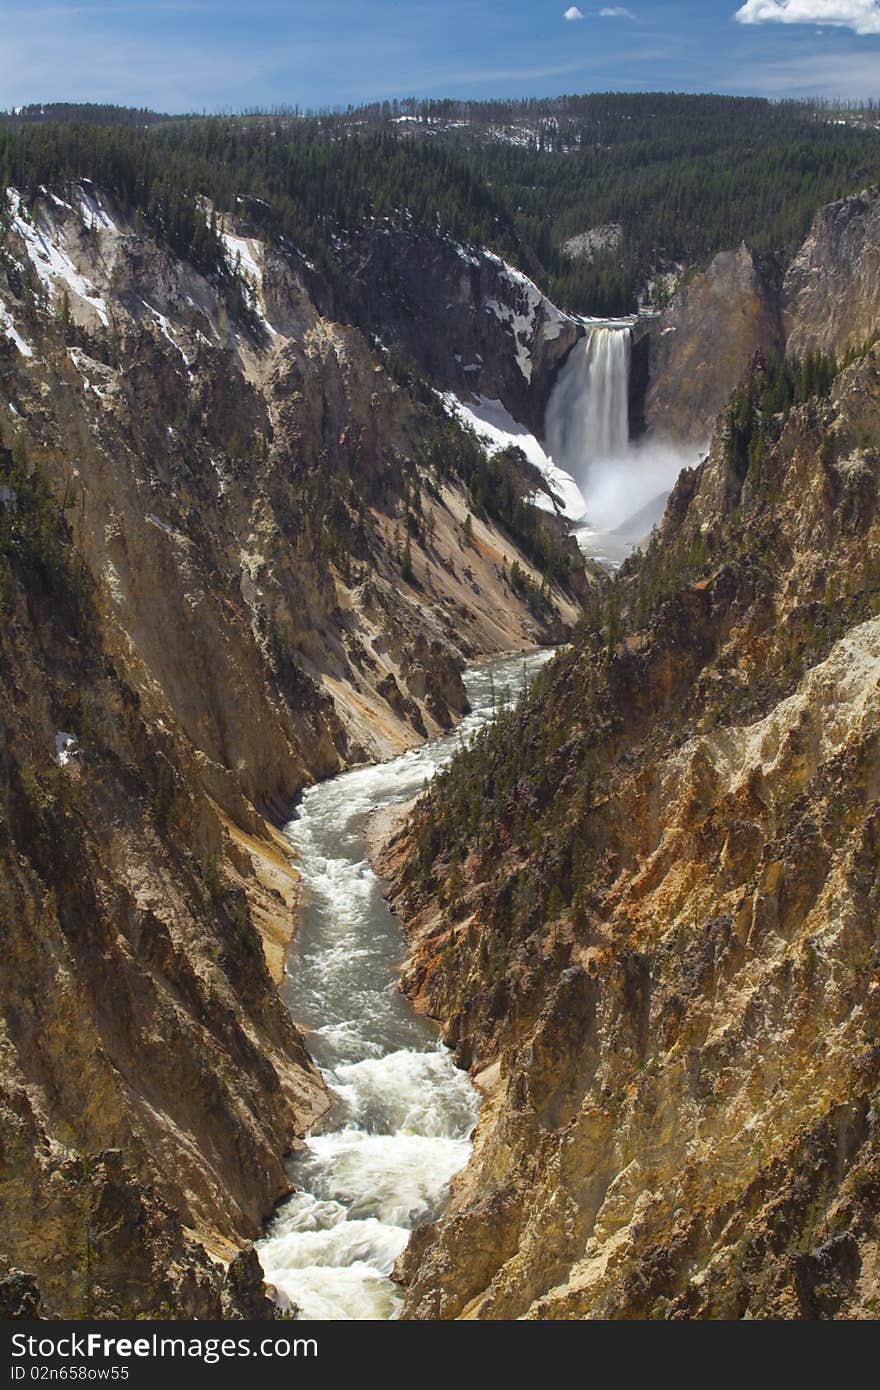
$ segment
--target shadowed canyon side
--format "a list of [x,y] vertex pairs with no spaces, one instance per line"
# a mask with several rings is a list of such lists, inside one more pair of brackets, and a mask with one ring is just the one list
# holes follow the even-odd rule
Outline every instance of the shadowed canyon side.
[[[0,273],[0,462],[2,781],[0,909],[6,967],[0,985],[2,1130],[0,1248],[11,1265],[28,1273],[49,1315],[273,1316],[252,1251],[236,1257],[288,1189],[282,1159],[328,1105],[325,1087],[277,993],[300,880],[277,823],[301,788],[355,762],[394,755],[453,725],[468,708],[460,671],[468,658],[559,639],[577,617],[578,552],[552,518],[534,517],[520,500],[538,477],[515,458],[492,463],[443,411],[391,375],[358,329],[323,318],[314,301],[328,294],[296,255],[272,248],[229,219],[220,223],[231,267],[226,281],[204,275],[87,182],[28,198],[9,192]],[[22,1295],[16,1276],[0,1287],[11,1308]]]
[[[814,356],[796,370],[759,356],[717,424],[707,460],[680,478],[656,538],[588,612],[571,648],[549,665],[526,700],[442,773],[380,859],[411,946],[403,986],[418,1008],[442,1022],[445,1037],[487,1092],[471,1159],[440,1222],[418,1229],[398,1266],[408,1318],[874,1318],[880,1307],[880,854],[880,354],[869,342],[842,364]],[[839,224],[840,212],[825,210],[811,239],[815,285],[800,344],[824,341],[816,233]],[[835,297],[844,285],[840,242],[830,237],[822,276]],[[847,291],[861,304],[870,286]]]
[[352,303],[358,318],[406,357],[415,360],[437,389],[501,401],[508,411],[537,435],[541,433],[546,405],[559,367],[584,331],[578,318],[557,308],[527,275],[489,250],[389,231],[363,237],[352,260]]

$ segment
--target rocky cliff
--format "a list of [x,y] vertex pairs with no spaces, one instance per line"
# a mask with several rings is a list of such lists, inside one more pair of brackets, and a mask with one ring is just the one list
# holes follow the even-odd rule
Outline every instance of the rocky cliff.
[[681,478],[657,541],[598,605],[571,648],[548,668],[529,698],[436,783],[384,860],[412,947],[404,986],[417,1006],[442,1020],[447,1037],[486,1093],[473,1157],[441,1222],[418,1230],[399,1268],[412,1318],[876,1317],[878,1309],[880,1166],[880,905],[878,716],[880,712],[880,356],[874,348],[838,375],[829,394],[768,414],[771,386],[757,363],[743,408],[721,418],[707,462]]
[[644,405],[645,424],[653,433],[698,445],[708,438],[714,419],[745,372],[755,350],[777,351],[784,341],[779,316],[777,275],[772,267],[760,263],[750,248],[743,244],[736,249],[719,253],[705,270],[690,274],[656,320],[644,320],[636,336],[647,336],[647,387]]
[[462,397],[477,396],[501,401],[513,417],[541,437],[545,410],[558,368],[584,331],[579,319],[559,311],[527,276],[491,252],[440,239],[431,241],[388,230],[361,238],[353,258],[352,293],[358,316],[405,356],[416,362],[438,389],[451,391]]
[[744,378],[755,352],[772,353],[785,350],[798,357],[815,350],[842,358],[848,351],[860,349],[876,335],[880,309],[878,263],[880,256],[880,195],[874,187],[819,209],[806,239],[783,273],[776,263],[758,258],[747,245],[718,254],[704,271],[687,273],[666,308],[654,319],[644,317],[636,327],[634,361],[639,370],[632,418],[656,435],[700,443],[708,438],[714,420],[736,385]]
[[2,559],[0,875],[2,1110],[0,1253],[21,1272],[4,1288],[13,1302],[35,1287],[47,1315],[266,1315],[255,1274],[241,1250],[286,1188],[284,1154],[327,1104],[323,1084],[276,994],[296,902],[297,874],[275,822],[304,785],[356,760],[390,754],[449,724],[466,708],[460,668],[468,656],[531,645],[563,632],[578,611],[571,596],[550,587],[495,514],[474,502],[458,466],[461,435],[452,421],[389,374],[360,331],[322,316],[327,294],[302,258],[249,237],[247,224],[221,222],[230,273],[206,278],[85,182],[28,199],[9,193],[0,259],[0,555]]
[[782,308],[788,341],[792,350],[801,354],[812,347],[843,356],[848,349],[859,348],[876,335],[880,308],[880,192],[873,188],[820,209],[805,242],[788,269],[784,280]]

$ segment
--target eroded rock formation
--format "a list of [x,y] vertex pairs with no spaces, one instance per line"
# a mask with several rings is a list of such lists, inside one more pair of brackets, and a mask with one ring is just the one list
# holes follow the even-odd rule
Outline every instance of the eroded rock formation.
[[774,351],[782,347],[783,337],[779,316],[778,289],[772,267],[762,265],[744,243],[736,249],[719,253],[705,271],[692,273],[657,319],[641,326],[648,336],[648,380],[644,411],[646,425],[652,432],[676,440],[701,444],[708,438],[714,419],[746,371],[751,358],[757,350]]
[[360,332],[321,315],[322,286],[294,252],[280,253],[224,222],[233,278],[210,281],[121,216],[93,185],[77,185],[25,202],[10,194],[0,270],[0,531],[3,543],[0,642],[0,882],[2,1109],[0,1252],[16,1270],[8,1298],[30,1308],[32,1283],[47,1314],[219,1316],[272,1311],[237,1255],[287,1189],[283,1156],[327,1104],[324,1086],[276,992],[297,898],[297,873],[276,823],[301,787],[352,762],[394,753],[451,724],[466,706],[460,667],[469,656],[531,645],[565,629],[577,612],[571,596],[551,592],[508,534],[473,504],[458,475],[451,425],[389,375]]
[[790,349],[798,354],[816,348],[842,356],[849,349],[859,349],[876,334],[880,307],[880,196],[876,187],[821,208],[805,242],[785,274],[782,308]]
[[828,400],[813,399],[777,419],[763,452],[744,465],[722,421],[705,464],[682,476],[657,539],[580,641],[549,668],[527,703],[434,787],[384,858],[412,948],[404,986],[418,1007],[434,1015],[487,1094],[472,1159],[441,1222],[418,1231],[400,1265],[409,1318],[873,1317],[877,1315],[880,1181],[880,749],[880,454],[880,358],[875,347],[838,376]]
[[365,238],[355,263],[355,294],[360,287],[359,314],[401,352],[418,363],[438,389],[501,401],[513,417],[541,436],[545,410],[558,368],[584,330],[578,319],[559,311],[527,276],[488,251],[386,231]]

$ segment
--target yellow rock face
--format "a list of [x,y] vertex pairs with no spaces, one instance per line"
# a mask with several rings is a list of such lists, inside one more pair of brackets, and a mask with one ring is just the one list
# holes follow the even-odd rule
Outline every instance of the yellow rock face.
[[[409,1317],[519,1318],[874,1317],[880,1309],[877,1264],[880,1182],[880,625],[877,417],[880,360],[875,349],[839,376],[830,402],[794,409],[758,480],[730,478],[723,434],[665,523],[660,546],[711,534],[711,557],[697,583],[684,582],[635,641],[591,653],[586,644],[558,660],[539,699],[505,731],[521,757],[510,793],[499,793],[512,761],[498,741],[468,775],[431,794],[385,858],[412,944],[405,985],[418,1006],[442,1019],[464,1062],[501,1075],[481,1115],[473,1157],[439,1226],[419,1232],[401,1261]],[[469,804],[482,806],[455,905],[450,906],[445,855],[467,821]],[[440,853],[427,869],[423,851],[431,818],[438,820]]]
[[[469,505],[461,482],[438,482],[420,520],[406,510],[429,500],[421,453],[438,425],[391,377],[360,332],[322,317],[305,288],[300,266],[221,220],[246,269],[258,333],[234,321],[219,289],[101,200],[102,217],[86,225],[74,204],[45,195],[4,222],[0,299],[17,335],[0,334],[0,932],[4,965],[0,977],[0,1254],[36,1280],[49,1314],[213,1316],[238,1307],[257,1280],[245,1254],[226,1277],[217,1262],[255,1237],[288,1185],[283,1159],[328,1104],[324,1085],[276,992],[297,907],[297,872],[277,827],[304,786],[353,762],[395,753],[452,724],[466,706],[460,667],[469,656],[531,646],[565,632],[577,609],[557,590],[537,617],[501,575],[516,561],[537,584],[536,570],[496,528],[475,517],[469,554],[461,546]],[[35,297],[27,287],[49,260],[58,269]]]

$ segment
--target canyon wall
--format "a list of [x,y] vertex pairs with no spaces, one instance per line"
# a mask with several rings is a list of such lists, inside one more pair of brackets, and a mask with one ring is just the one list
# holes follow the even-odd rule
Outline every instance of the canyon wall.
[[741,378],[756,350],[777,351],[784,343],[778,309],[778,290],[771,267],[763,266],[744,243],[736,249],[719,253],[705,271],[694,272],[674,295],[668,307],[653,321],[644,322],[641,330],[648,338],[648,380],[644,408],[646,425],[652,432],[678,441],[700,444],[708,438],[714,419]]
[[666,308],[656,318],[644,317],[636,328],[645,379],[639,389],[633,417],[655,435],[699,444],[708,439],[715,418],[733,389],[743,379],[756,352],[770,354],[784,349],[798,357],[815,350],[843,357],[847,351],[861,348],[876,334],[878,318],[880,196],[874,187],[819,209],[807,237],[784,272],[770,258],[759,258],[747,245],[718,254],[706,269],[685,275]]
[[416,1006],[442,1021],[445,1035],[486,1093],[472,1160],[440,1222],[417,1231],[398,1268],[411,1318],[876,1317],[879,1297],[880,1110],[880,753],[877,735],[880,706],[880,354],[875,346],[838,374],[830,392],[771,416],[761,414],[763,365],[753,363],[748,410],[718,424],[706,462],[681,476],[659,534],[519,707],[432,787],[382,860],[411,945],[403,985]]
[[10,1307],[36,1290],[48,1315],[271,1316],[251,1255],[239,1254],[287,1188],[283,1156],[327,1105],[326,1090],[276,992],[298,899],[298,875],[277,824],[302,786],[358,760],[391,755],[452,724],[467,706],[460,670],[470,656],[529,646],[563,635],[578,612],[571,595],[551,587],[499,522],[473,502],[458,472],[458,427],[391,376],[359,330],[321,316],[322,287],[301,259],[250,238],[246,226],[223,221],[231,268],[227,280],[208,279],[122,215],[91,183],[7,201],[0,273],[0,537],[2,541],[0,925],[6,964],[0,984],[0,1033],[3,1048],[0,1253],[18,1271],[0,1289]]
[[848,349],[858,349],[876,334],[880,309],[880,195],[875,187],[820,209],[806,240],[786,272],[782,297],[783,320],[790,349],[798,354],[816,348],[842,356]]
[[352,301],[359,318],[419,366],[438,389],[451,391],[463,398],[474,396],[500,401],[515,419],[541,437],[545,410],[558,368],[584,330],[579,320],[557,309],[527,276],[484,248],[467,248],[447,240],[432,241],[388,230],[363,237],[352,260]]

